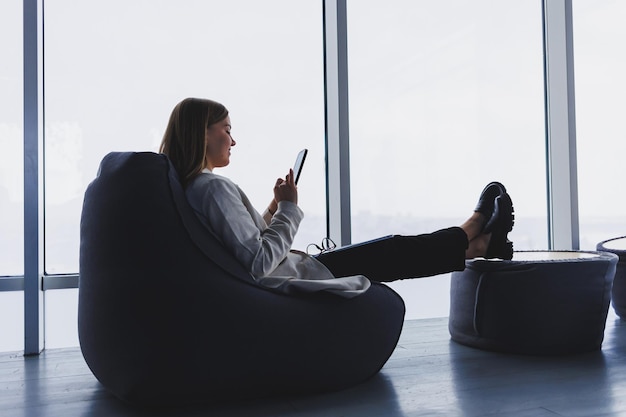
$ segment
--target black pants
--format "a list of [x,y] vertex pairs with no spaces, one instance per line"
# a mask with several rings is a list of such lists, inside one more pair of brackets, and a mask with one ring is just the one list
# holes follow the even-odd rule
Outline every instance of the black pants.
[[363,275],[373,281],[388,282],[401,279],[430,276],[455,271],[465,270],[465,252],[469,245],[466,233],[460,227],[453,227],[431,233],[411,236],[394,235],[357,244],[350,245],[318,255],[317,259],[321,262],[337,277],[356,275]]

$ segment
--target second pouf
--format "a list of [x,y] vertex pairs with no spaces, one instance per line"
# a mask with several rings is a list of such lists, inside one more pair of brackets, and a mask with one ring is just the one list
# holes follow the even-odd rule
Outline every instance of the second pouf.
[[626,236],[615,238],[603,241],[597,244],[597,250],[609,252],[616,254],[619,258],[612,289],[612,305],[616,313],[622,320],[626,320]]

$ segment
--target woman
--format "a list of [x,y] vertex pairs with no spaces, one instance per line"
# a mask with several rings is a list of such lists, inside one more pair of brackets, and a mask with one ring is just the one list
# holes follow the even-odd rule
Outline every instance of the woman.
[[426,234],[411,236],[396,235],[342,248],[312,257],[303,252],[291,250],[291,245],[304,214],[297,204],[298,196],[293,170],[274,184],[274,198],[262,215],[255,210],[242,190],[227,178],[214,174],[214,169],[227,166],[230,161],[231,148],[237,144],[231,135],[231,124],[228,110],[221,104],[210,100],[189,98],[177,104],[171,115],[160,149],[172,162],[186,191],[187,198],[203,224],[217,236],[225,246],[249,271],[261,285],[281,290],[288,293],[294,291],[329,291],[348,298],[358,295],[369,289],[370,280],[385,281],[428,276],[465,269],[465,260],[477,257],[512,259],[513,248],[506,235],[512,230],[514,217],[512,202],[503,185],[496,182],[488,184],[482,192],[474,212],[462,225]]

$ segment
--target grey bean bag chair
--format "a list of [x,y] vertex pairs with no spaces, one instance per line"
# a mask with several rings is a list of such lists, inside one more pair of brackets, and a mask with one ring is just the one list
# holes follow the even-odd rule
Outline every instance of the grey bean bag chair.
[[551,355],[580,353],[600,349],[603,340],[610,299],[611,286],[618,257],[610,253],[565,251],[553,252],[515,252],[512,261],[497,261],[475,260],[467,261],[465,271],[453,273],[451,279],[449,329],[452,340],[473,347],[495,351],[524,354]]
[[261,287],[200,223],[188,204],[174,170],[165,156],[153,153],[112,153],[103,158],[98,175],[85,192],[81,223],[78,325],[80,346],[86,362],[98,380],[117,397],[128,402],[147,405],[180,404],[291,394],[310,394],[343,389],[365,381],[379,371],[394,350],[402,328],[405,310],[403,300],[387,286],[375,283],[364,295],[349,299],[326,293],[284,295]]
[[626,236],[623,236],[599,242],[596,247],[598,251],[604,251],[612,253],[618,256],[619,259],[613,283],[611,298],[613,307],[616,313],[622,320],[626,320]]

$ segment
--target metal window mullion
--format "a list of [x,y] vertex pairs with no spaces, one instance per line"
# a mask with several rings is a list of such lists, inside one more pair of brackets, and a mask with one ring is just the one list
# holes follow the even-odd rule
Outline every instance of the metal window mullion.
[[577,169],[575,115],[574,72],[573,54],[572,13],[571,0],[543,0],[544,24],[544,54],[546,125],[548,212],[549,244],[550,249],[559,250],[579,249],[579,235]]
[[[44,274],[41,285],[42,290],[45,291],[61,289],[77,289],[79,282],[79,274],[69,274],[47,275]],[[0,292],[24,291],[24,276],[0,276]]]
[[327,235],[336,242],[340,247],[351,243],[350,175],[349,156],[348,89],[346,0],[323,0],[324,42],[325,119],[326,184],[327,224]]
[[60,274],[58,275],[44,275],[42,285],[43,291],[55,290],[60,289],[77,289],[79,282],[79,274]]
[[24,289],[24,281],[23,276],[2,276],[0,279],[0,292],[23,291]]
[[42,29],[42,20],[43,0],[23,0],[23,24],[24,123],[24,290],[24,355],[38,355],[44,348],[43,303],[42,280],[43,268],[43,112]]

